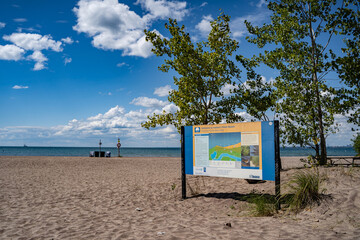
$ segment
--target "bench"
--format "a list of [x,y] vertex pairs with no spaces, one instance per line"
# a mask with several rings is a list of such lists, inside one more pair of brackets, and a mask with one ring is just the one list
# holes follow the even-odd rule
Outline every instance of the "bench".
[[328,165],[332,166],[336,166],[340,165],[345,166],[360,166],[360,157],[358,156],[353,157],[351,156],[334,156],[332,157],[327,157],[327,159]]

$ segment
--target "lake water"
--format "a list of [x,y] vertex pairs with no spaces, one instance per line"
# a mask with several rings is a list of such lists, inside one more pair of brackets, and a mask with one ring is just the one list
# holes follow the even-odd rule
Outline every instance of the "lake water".
[[[4,147],[0,146],[0,156],[89,156],[90,151],[97,151],[100,149],[98,147]],[[122,156],[127,157],[181,157],[181,148],[124,148],[119,149]],[[307,156],[315,153],[312,149],[308,148],[288,147],[284,148],[281,148],[280,151],[281,156]],[[327,150],[328,152],[328,156],[352,156],[357,155],[352,147],[328,147]],[[105,148],[101,148],[102,151],[110,151],[112,157],[116,157],[118,154],[117,148]]]

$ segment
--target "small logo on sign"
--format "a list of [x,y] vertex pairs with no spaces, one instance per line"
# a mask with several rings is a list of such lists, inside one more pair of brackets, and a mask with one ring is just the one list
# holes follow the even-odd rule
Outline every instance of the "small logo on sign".
[[260,179],[260,176],[252,175],[248,176],[251,178]]
[[200,132],[200,127],[196,127],[195,130],[195,132]]

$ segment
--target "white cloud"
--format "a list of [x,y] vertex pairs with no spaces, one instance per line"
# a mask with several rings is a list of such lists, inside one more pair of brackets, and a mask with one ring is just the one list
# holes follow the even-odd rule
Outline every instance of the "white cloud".
[[28,57],[30,60],[34,60],[36,62],[34,67],[33,70],[37,71],[46,68],[45,65],[45,63],[48,59],[41,53],[43,52],[38,51],[34,51],[33,54]]
[[146,48],[152,49],[148,45],[141,40],[144,35],[143,31],[146,27],[146,22],[138,15],[135,12],[131,11],[127,5],[113,1],[108,0],[102,1],[97,0],[91,1],[80,0],[77,7],[73,9],[77,17],[77,24],[72,28],[80,33],[85,33],[92,37],[93,39],[92,43],[94,47],[106,50],[124,50],[123,55],[133,55],[146,57],[150,55],[148,50]]
[[1,22],[0,23],[0,29],[4,28],[6,25],[5,23]]
[[335,114],[334,116],[335,124],[339,124],[339,130],[336,134],[332,134],[327,137],[327,145],[332,146],[344,146],[350,144],[351,144],[350,139],[352,139],[355,134],[356,136],[356,132],[352,131],[352,128],[356,129],[358,127],[353,124],[349,124],[347,121],[347,116],[344,116],[339,114]]
[[64,64],[67,65],[67,64],[72,62],[72,58],[67,58],[67,56],[64,60]]
[[206,15],[208,16],[203,16],[201,22],[196,25],[195,28],[199,30],[201,35],[204,36],[208,36],[211,30],[211,26],[210,22],[214,20],[211,15]]
[[167,113],[174,113],[178,111],[179,109],[180,111],[179,106],[178,108],[175,104],[171,103],[169,104],[168,104],[164,107],[163,107],[161,112],[165,111]]
[[244,36],[249,33],[248,32],[246,26],[244,22],[246,20],[252,24],[252,25],[257,26],[262,24],[269,20],[271,13],[268,9],[257,12],[256,14],[252,14],[241,17],[236,18],[230,22],[230,28],[232,31],[234,37],[236,38],[240,38]]
[[225,95],[223,96],[229,96],[233,93],[230,92],[236,88],[236,86],[234,86],[231,84],[227,84],[225,85],[221,88],[221,92]]
[[12,33],[14,34],[4,36],[3,39],[9,41],[13,43],[17,46],[22,48],[26,50],[38,51],[45,50],[52,50],[58,52],[62,51],[62,42],[53,40],[51,36],[52,35],[45,35],[43,36],[39,34],[27,33]]
[[12,60],[17,61],[23,58],[24,52],[25,54],[25,50],[17,46],[13,45],[6,45],[4,46],[0,45],[0,60]]
[[[62,42],[53,40],[51,35],[44,35],[29,33],[15,33],[3,36],[3,39],[11,42],[15,45],[0,46],[0,59],[9,60],[14,60],[16,61],[22,59],[25,52],[25,50],[34,52],[25,59],[36,61],[33,70],[41,70],[45,68],[46,61],[48,60],[41,51],[44,50],[51,50],[57,52],[63,51],[62,46]],[[69,42],[69,39],[65,40]]]
[[160,87],[155,89],[154,94],[160,97],[163,97],[168,96],[170,91],[172,90],[170,85],[166,85],[162,87]]
[[71,37],[65,37],[67,38],[63,38],[60,40],[64,43],[68,44],[72,44],[74,42]]
[[[149,131],[141,127],[141,123],[146,121],[148,115],[152,115],[155,111],[150,109],[127,112],[123,107],[116,106],[103,113],[101,113],[83,120],[73,119],[63,125],[48,127],[25,126],[9,127],[0,128],[0,145],[21,145],[25,143],[31,143],[32,145],[53,146],[93,146],[97,144],[100,138],[105,146],[115,146],[117,138],[120,136],[123,146],[145,146],[149,147],[156,146],[170,146],[179,147],[179,135],[173,126],[158,127]],[[332,135],[327,138],[327,142],[330,146],[335,145],[346,145],[351,143],[350,140],[355,133],[350,130],[352,126],[346,122],[346,117],[339,115],[335,115],[335,121],[341,125],[339,133]],[[177,107],[173,104],[168,104],[162,109],[154,110],[160,113],[164,108],[174,111]],[[251,121],[252,117],[245,112],[236,113],[245,118],[245,121]]]
[[148,14],[143,17],[149,20],[161,18],[159,19],[166,19],[170,17],[179,20],[177,21],[181,21],[183,18],[188,12],[186,8],[187,4],[186,2],[173,1],[159,0],[138,0],[137,3],[141,5],[145,10],[149,11],[149,14]]
[[133,105],[141,106],[145,107],[150,108],[165,107],[163,106],[167,105],[167,102],[162,101],[155,98],[142,97],[138,97],[138,98],[133,99],[131,103],[130,101],[130,104],[135,104]]
[[78,138],[86,138],[88,139],[94,136],[98,136],[102,138],[109,137],[116,138],[121,135],[122,142],[126,142],[127,146],[150,146],[158,142],[162,142],[162,146],[170,144],[169,142],[165,143],[163,139],[173,140],[173,144],[178,144],[178,134],[176,130],[173,126],[168,126],[156,128],[150,131],[141,127],[142,122],[146,121],[148,115],[152,115],[152,111],[142,111],[144,110],[126,112],[124,108],[117,106],[115,106],[104,114],[99,114],[95,116],[87,118],[86,120],[80,120],[74,119],[70,121],[65,125],[53,127],[50,130],[53,136],[57,138],[69,137]]
[[19,23],[23,22],[27,22],[27,19],[25,18],[14,18],[16,19],[12,19],[16,22],[21,22]]
[[146,41],[143,30],[147,28],[153,20],[165,18],[171,16],[177,16],[181,17],[185,15],[186,11],[186,3],[176,2],[169,2],[164,0],[158,1],[137,1],[145,10],[150,12],[142,17],[133,11],[126,5],[115,0],[95,0],[91,1],[85,0],[80,0],[77,5],[73,10],[77,17],[77,24],[72,28],[77,32],[86,34],[93,39],[92,43],[94,47],[105,50],[121,50],[124,56],[134,56],[149,57],[151,54],[152,43]]
[[22,89],[27,89],[30,87],[26,86],[16,85],[11,88],[13,89],[17,89],[15,90]]

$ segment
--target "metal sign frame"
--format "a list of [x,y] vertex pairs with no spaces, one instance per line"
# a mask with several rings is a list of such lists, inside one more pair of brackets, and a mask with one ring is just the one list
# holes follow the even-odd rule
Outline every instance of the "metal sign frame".
[[[181,128],[181,168],[182,190],[182,199],[186,199],[186,173],[192,166],[188,166],[190,161],[186,161],[193,153],[193,143],[189,144],[186,144],[186,139],[189,139],[193,137],[192,132],[193,131],[189,131],[189,127],[193,128],[195,126],[187,126],[187,131],[183,125]],[[280,197],[280,156],[279,133],[279,121],[275,121],[269,122],[273,127],[273,133],[274,159],[275,170],[274,173],[274,180],[271,179],[270,181],[275,181],[275,194],[277,201]],[[277,209],[280,209],[280,203],[278,200],[277,203]],[[216,126],[215,124],[210,126]]]

